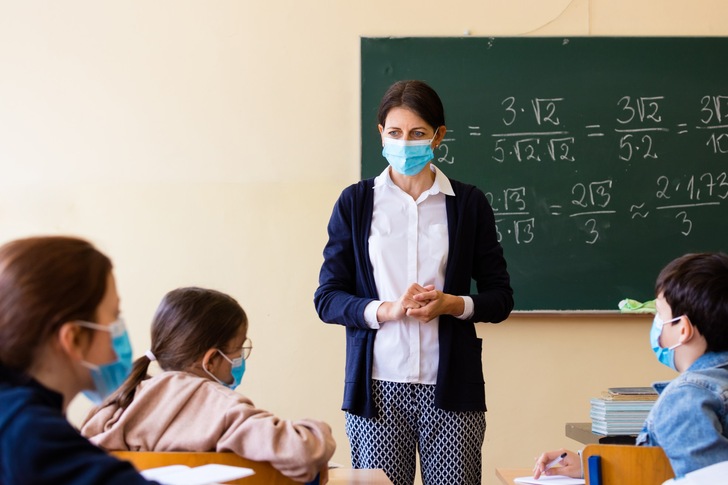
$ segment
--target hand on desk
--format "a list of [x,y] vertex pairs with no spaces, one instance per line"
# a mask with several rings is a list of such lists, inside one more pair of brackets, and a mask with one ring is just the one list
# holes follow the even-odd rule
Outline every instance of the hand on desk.
[[[562,448],[562,449],[543,453],[536,461],[534,468],[534,479],[538,479],[542,475],[548,476],[553,475],[563,475],[574,478],[580,478],[583,476],[580,456],[576,453]],[[557,466],[549,468],[548,465],[565,453],[566,455],[560,462],[561,466]]]

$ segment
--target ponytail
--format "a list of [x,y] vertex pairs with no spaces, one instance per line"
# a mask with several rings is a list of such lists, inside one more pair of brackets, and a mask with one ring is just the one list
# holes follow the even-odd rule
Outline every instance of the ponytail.
[[146,354],[134,361],[130,374],[121,386],[114,392],[100,405],[91,410],[83,425],[102,409],[111,405],[115,405],[122,409],[127,408],[133,401],[137,387],[141,382],[149,378],[148,371],[151,360]]

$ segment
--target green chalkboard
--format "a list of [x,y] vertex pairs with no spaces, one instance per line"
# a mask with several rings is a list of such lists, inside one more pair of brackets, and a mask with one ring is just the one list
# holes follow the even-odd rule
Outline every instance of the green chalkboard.
[[728,38],[456,38],[365,38],[361,39],[362,178],[377,176],[385,167],[375,112],[387,86],[400,79],[422,79],[439,93],[445,106],[448,134],[436,153],[436,163],[449,177],[477,185],[487,194],[494,210],[515,293],[516,311],[616,311],[618,301],[626,297],[642,300],[652,298],[656,274],[670,260],[686,252],[728,250]]

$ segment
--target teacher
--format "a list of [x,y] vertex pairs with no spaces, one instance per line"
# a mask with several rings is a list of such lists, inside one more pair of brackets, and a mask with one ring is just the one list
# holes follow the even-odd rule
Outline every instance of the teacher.
[[[438,94],[422,81],[398,81],[386,91],[378,109],[378,126],[388,167],[376,178],[363,180],[346,188],[336,202],[328,226],[328,237],[314,303],[322,321],[346,326],[346,369],[343,406],[354,468],[382,468],[395,485],[413,484],[419,449],[423,484],[481,484],[481,451],[485,432],[485,390],[482,366],[482,341],[476,335],[474,322],[502,322],[513,308],[512,290],[501,245],[498,241],[493,212],[481,189],[448,178],[432,163],[434,152],[446,135],[444,110]],[[473,279],[478,292],[470,294]]]

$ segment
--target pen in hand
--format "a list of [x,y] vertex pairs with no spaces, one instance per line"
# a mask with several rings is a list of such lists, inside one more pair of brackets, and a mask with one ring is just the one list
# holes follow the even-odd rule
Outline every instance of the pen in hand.
[[544,468],[544,471],[548,470],[552,468],[559,463],[567,456],[567,455],[566,451],[559,456],[550,461]]

